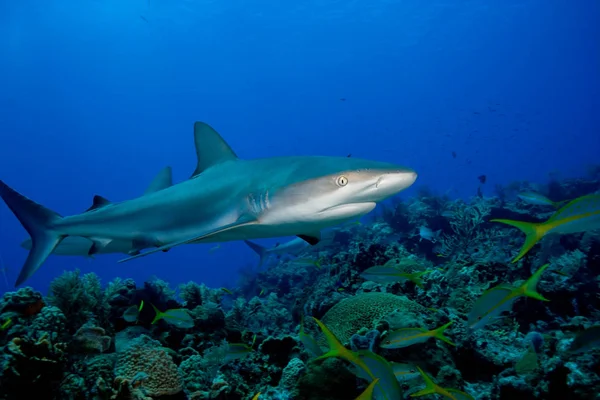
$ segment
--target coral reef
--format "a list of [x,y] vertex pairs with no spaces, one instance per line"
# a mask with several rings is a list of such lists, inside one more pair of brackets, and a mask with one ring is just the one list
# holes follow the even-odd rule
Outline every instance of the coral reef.
[[[396,366],[406,366],[409,377],[397,379],[406,399],[423,388],[423,381],[414,371],[419,367],[442,387],[461,390],[480,400],[537,399],[593,400],[600,391],[600,352],[592,342],[584,352],[572,351],[574,337],[600,323],[600,282],[600,233],[594,230],[545,238],[516,263],[510,263],[524,243],[524,235],[509,226],[493,223],[491,219],[546,220],[555,212],[551,207],[527,203],[516,195],[525,190],[536,190],[558,201],[574,198],[600,189],[598,180],[572,179],[537,186],[523,181],[496,189],[496,195],[455,201],[422,188],[415,198],[389,202],[372,219],[335,228],[333,242],[308,248],[299,257],[320,262],[294,262],[293,256],[272,260],[264,270],[244,269],[237,287],[227,292],[190,281],[174,290],[166,282],[156,278],[139,286],[130,279],[115,279],[103,288],[97,275],[66,272],[52,282],[47,297],[29,287],[5,294],[0,302],[0,400],[35,398],[41,392],[49,399],[197,399],[250,400],[260,391],[260,400],[354,400],[368,385],[348,362],[337,359],[315,360],[316,355],[327,349],[328,342],[311,317],[318,318],[350,352],[374,352]],[[518,299],[484,327],[471,327],[474,304],[494,287],[517,288],[545,263],[550,265],[537,282],[537,291],[550,301]],[[382,348],[386,336],[401,328],[424,334],[452,321],[445,333],[456,347],[435,338],[396,348]],[[360,275],[368,268],[391,265],[399,278],[373,282]],[[153,324],[155,312],[152,306],[189,319],[190,325],[173,324],[167,317]],[[405,275],[421,272],[421,286]],[[421,226],[437,233],[424,239]]]

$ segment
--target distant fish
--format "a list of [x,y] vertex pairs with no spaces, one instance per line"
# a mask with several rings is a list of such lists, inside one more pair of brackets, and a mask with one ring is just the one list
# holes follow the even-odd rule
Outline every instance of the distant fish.
[[523,231],[526,235],[525,241],[519,253],[512,261],[514,263],[521,259],[535,244],[545,236],[549,234],[565,234],[583,232],[600,229],[600,195],[595,194],[580,197],[571,201],[551,216],[547,221],[540,223],[534,223],[502,219],[492,219],[491,222],[498,222],[513,226]]
[[437,242],[439,238],[442,231],[441,229],[437,231],[433,232],[430,228],[423,226],[419,227],[419,232],[420,240],[424,239],[432,242],[433,243]]
[[233,344],[228,344],[228,348],[225,357],[225,362],[231,361],[245,357],[253,351],[252,347],[242,343],[231,343]]
[[432,272],[428,270],[412,273],[407,273],[395,267],[386,265],[382,266],[377,266],[369,268],[361,273],[361,277],[374,282],[386,284],[386,283],[401,282],[408,280],[414,283],[420,288],[424,287],[422,278],[421,277],[427,273]]
[[194,327],[194,322],[192,318],[186,309],[170,309],[162,312],[153,305],[152,306],[156,314],[156,315],[151,324],[155,324],[162,319],[169,324],[179,328],[183,328],[185,329]]
[[436,338],[454,346],[456,345],[444,335],[444,331],[454,322],[452,321],[444,325],[435,329],[431,330],[420,328],[405,328],[396,330],[386,335],[380,345],[381,348],[388,349],[394,349],[407,347],[416,344],[425,342],[431,338]]
[[321,263],[322,259],[314,260],[316,259],[308,258],[298,258],[293,260],[288,264],[298,267],[311,267],[313,266],[317,268],[317,269],[321,269],[322,267]]
[[220,289],[227,294],[230,295],[232,295],[233,297],[234,293],[232,291],[227,288],[223,287]]
[[209,249],[209,253],[211,254],[218,250],[220,248],[220,244],[216,244],[218,245],[212,247]]
[[576,335],[568,350],[571,353],[584,353],[600,347],[600,325],[592,326]]
[[546,264],[541,267],[522,285],[518,287],[514,287],[507,285],[499,285],[487,290],[477,299],[468,315],[468,326],[472,329],[479,329],[494,319],[498,318],[502,313],[511,309],[515,301],[521,297],[527,297],[543,301],[550,301],[537,292],[537,285],[543,273],[550,264]]
[[307,249],[310,245],[304,240],[300,238],[296,238],[282,244],[277,244],[273,247],[267,248],[248,240],[243,240],[252,250],[258,254],[260,258],[258,266],[260,267],[270,255],[280,255],[289,254],[293,256],[297,256],[303,251]]
[[487,176],[485,175],[481,175],[476,178],[481,182],[479,183],[485,184],[487,180]]
[[451,210],[444,210],[440,215],[445,218],[451,218],[455,217],[456,214],[455,211]]
[[519,195],[516,196],[524,202],[528,204],[543,206],[551,206],[555,208],[559,208],[569,200],[565,201],[555,202],[549,199],[545,196],[539,193],[528,191],[517,194]]
[[7,329],[12,323],[12,319],[10,318],[8,318],[5,322],[0,325],[0,331],[3,331]]
[[457,157],[457,153],[454,151],[451,152],[453,158],[456,159]]
[[143,299],[139,306],[133,305],[128,308],[124,313],[123,315],[123,319],[128,322],[136,322],[139,316],[139,314],[142,310],[144,305]]

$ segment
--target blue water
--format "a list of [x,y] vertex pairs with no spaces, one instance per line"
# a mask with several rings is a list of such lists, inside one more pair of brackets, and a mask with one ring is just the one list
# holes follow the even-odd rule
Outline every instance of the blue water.
[[[594,0],[566,1],[528,0],[454,1],[270,1],[130,0],[0,0],[0,178],[27,196],[66,216],[88,208],[95,193],[117,201],[139,196],[162,166],[172,165],[176,182],[188,178],[195,166],[192,126],[197,119],[208,122],[223,135],[240,157],[251,158],[279,155],[344,155],[395,162],[417,169],[418,183],[402,196],[414,195],[423,184],[440,193],[466,198],[476,193],[481,173],[489,178],[481,190],[491,196],[495,185],[518,180],[546,183],[549,174],[584,176],[588,165],[598,163],[600,150],[600,3]],[[117,276],[144,280],[156,275],[174,284],[194,280],[213,286],[234,284],[238,270],[258,259],[241,243],[225,243],[211,253],[212,244],[188,246],[121,265],[115,262],[123,256],[98,256],[95,260],[52,256],[27,284],[43,291],[65,268],[96,272],[106,282]],[[18,244],[28,235],[3,203],[0,207],[0,250],[12,285],[27,254]]]

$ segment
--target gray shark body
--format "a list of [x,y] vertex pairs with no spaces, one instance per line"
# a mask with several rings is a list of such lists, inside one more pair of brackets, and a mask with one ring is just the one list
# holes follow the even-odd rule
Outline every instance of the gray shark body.
[[[140,249],[135,247],[131,240],[125,240],[113,239],[105,246],[99,249],[95,254],[91,254],[94,243],[95,242],[85,237],[73,236],[68,236],[63,239],[55,248],[52,253],[54,255],[67,256],[75,256],[92,257],[96,254],[105,254],[120,253],[132,255],[137,254]],[[165,167],[160,171],[147,188],[143,194],[146,195],[166,188],[172,186],[172,171],[171,167]],[[112,202],[101,196],[95,196],[92,205],[87,211],[107,205]],[[30,250],[32,247],[32,239],[27,239],[21,243],[21,247]]]
[[156,248],[120,261],[144,256],[184,244],[252,239],[298,235],[312,244],[318,243],[321,230],[363,215],[371,211],[377,203],[412,185],[417,177],[413,170],[392,164],[344,157],[280,157],[250,160],[240,160],[218,133],[206,124],[197,121],[195,125],[196,139],[203,146],[197,146],[199,164],[192,178],[169,187],[128,201],[107,204],[77,215],[63,217],[23,196],[0,180],[0,195],[32,237],[32,248],[17,280],[18,286],[32,275],[65,237],[72,236],[85,237],[93,242],[89,255],[95,254],[115,240],[131,241],[133,249]]

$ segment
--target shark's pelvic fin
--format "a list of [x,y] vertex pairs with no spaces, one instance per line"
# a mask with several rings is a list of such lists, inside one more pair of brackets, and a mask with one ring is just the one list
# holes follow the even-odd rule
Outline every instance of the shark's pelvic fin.
[[311,234],[300,234],[296,236],[302,239],[308,243],[313,246],[317,244],[321,241],[321,236],[319,232]]
[[103,238],[89,237],[88,239],[92,241],[93,243],[88,252],[88,256],[92,256],[102,251],[112,240],[112,239],[107,238]]
[[211,166],[228,161],[238,160],[238,157],[227,143],[212,127],[205,123],[197,121],[194,125],[194,138],[197,157],[197,165],[195,170],[192,175],[193,178],[198,175]]
[[234,222],[203,233],[197,236],[191,238],[168,244],[124,259],[118,261],[119,263],[146,256],[161,251],[165,252],[177,246],[201,240],[226,231],[244,226],[258,224],[258,220],[253,216],[243,216]]
[[172,172],[172,167],[168,166],[163,168],[153,180],[147,188],[144,193],[145,195],[159,191],[169,187],[173,185]]
[[95,195],[93,199],[92,205],[85,211],[90,211],[98,209],[106,206],[112,203],[111,202],[111,201],[99,195]]
[[244,240],[244,241],[252,250],[258,254],[260,258],[259,260],[258,267],[262,266],[265,260],[268,255],[267,250],[266,248],[248,240]]
[[60,234],[53,229],[54,224],[63,218],[60,215],[38,204],[22,195],[11,188],[2,181],[0,181],[0,195],[7,205],[19,220],[31,237],[32,241],[32,247],[16,281],[16,286],[19,286],[36,272],[46,259],[65,236]]

